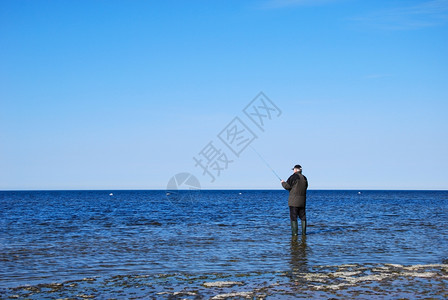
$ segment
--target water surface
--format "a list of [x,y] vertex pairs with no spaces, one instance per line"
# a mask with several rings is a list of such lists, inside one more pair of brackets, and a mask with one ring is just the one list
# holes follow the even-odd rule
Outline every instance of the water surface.
[[205,273],[216,272],[285,272],[298,265],[306,267],[358,263],[390,263],[407,265],[441,263],[448,259],[448,191],[360,191],[309,191],[307,203],[308,236],[298,245],[291,242],[286,190],[215,191],[183,192],[166,196],[166,191],[44,191],[0,192],[0,287],[12,287],[25,284],[34,284],[78,279],[96,275],[109,276],[132,274],[155,274],[175,272]]

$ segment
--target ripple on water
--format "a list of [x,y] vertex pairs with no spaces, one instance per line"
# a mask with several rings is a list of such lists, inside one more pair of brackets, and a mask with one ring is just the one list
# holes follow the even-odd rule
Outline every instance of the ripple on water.
[[54,281],[74,279],[91,274],[114,275],[119,269],[122,275],[149,269],[151,273],[168,272],[233,272],[237,270],[264,272],[326,264],[367,263],[393,263],[407,265],[435,263],[447,258],[448,240],[448,192],[362,191],[362,197],[351,191],[310,191],[307,204],[308,234],[305,240],[291,241],[286,191],[243,191],[244,199],[234,195],[234,191],[201,191],[200,196],[175,205],[166,201],[165,191],[114,191],[113,197],[102,191],[32,192],[0,192],[0,225],[2,229],[0,259],[3,265],[0,269],[1,285],[5,287],[29,283],[33,284],[44,283],[50,278]]

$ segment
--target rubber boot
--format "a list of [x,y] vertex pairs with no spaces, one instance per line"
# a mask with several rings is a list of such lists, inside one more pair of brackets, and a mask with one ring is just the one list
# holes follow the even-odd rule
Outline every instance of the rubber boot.
[[298,221],[291,221],[291,224],[292,236],[297,236],[298,234]]
[[302,231],[302,235],[306,235],[306,228],[307,222],[306,220],[302,220],[301,223]]

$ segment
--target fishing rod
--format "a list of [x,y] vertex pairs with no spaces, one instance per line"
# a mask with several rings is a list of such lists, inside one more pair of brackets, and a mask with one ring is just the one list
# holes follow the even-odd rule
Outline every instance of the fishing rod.
[[249,146],[260,158],[265,164],[273,173],[280,181],[282,180],[278,175],[268,163],[262,156],[259,152],[254,149],[256,148],[253,148],[250,144]]

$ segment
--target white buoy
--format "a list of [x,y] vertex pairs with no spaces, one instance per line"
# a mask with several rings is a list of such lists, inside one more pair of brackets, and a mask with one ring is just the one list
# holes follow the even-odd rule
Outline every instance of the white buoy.
[[359,196],[361,193],[362,192],[358,192]]
[[243,194],[241,193],[240,191],[239,195]]
[[110,193],[109,196],[113,196],[113,193]]

